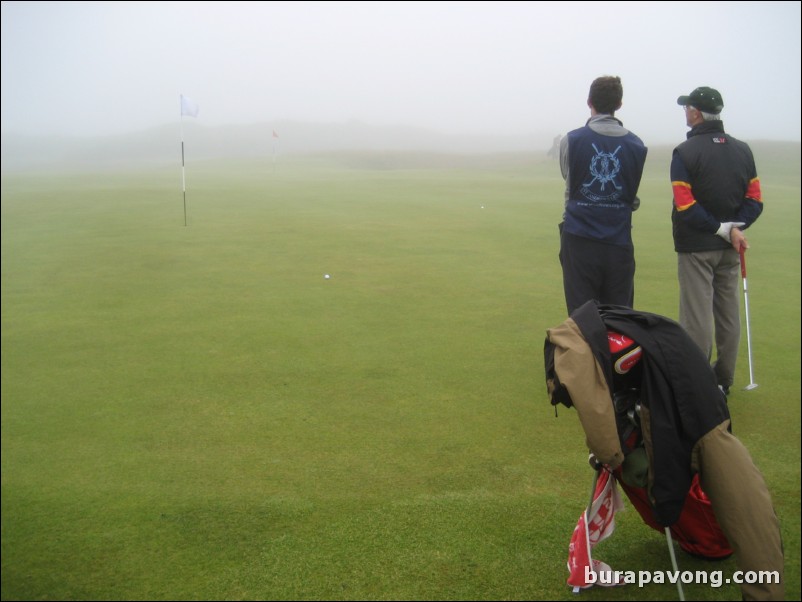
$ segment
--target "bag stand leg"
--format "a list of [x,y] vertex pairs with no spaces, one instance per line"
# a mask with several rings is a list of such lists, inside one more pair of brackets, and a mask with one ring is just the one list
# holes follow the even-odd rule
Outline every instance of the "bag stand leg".
[[679,575],[678,567],[675,554],[673,543],[671,536],[669,527],[665,527],[665,531],[674,574],[677,575],[677,584],[679,599],[681,602],[685,601],[684,593]]

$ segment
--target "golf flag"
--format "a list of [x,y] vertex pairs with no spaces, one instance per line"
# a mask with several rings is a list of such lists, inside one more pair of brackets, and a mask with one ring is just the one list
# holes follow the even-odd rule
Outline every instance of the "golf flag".
[[199,107],[197,103],[182,94],[180,97],[181,105],[181,115],[184,116],[197,117],[199,112]]
[[182,175],[182,188],[184,203],[184,225],[187,226],[186,188],[184,149],[183,116],[197,117],[199,112],[199,107],[197,103],[182,94],[180,94],[181,149]]
[[620,584],[613,581],[613,572],[609,565],[592,558],[592,549],[596,544],[610,536],[614,529],[614,514],[624,507],[614,479],[609,471],[602,469],[598,481],[590,509],[583,512],[574,530],[569,547],[569,553],[567,565],[570,574],[567,583],[572,586],[575,593],[593,585],[610,586]]

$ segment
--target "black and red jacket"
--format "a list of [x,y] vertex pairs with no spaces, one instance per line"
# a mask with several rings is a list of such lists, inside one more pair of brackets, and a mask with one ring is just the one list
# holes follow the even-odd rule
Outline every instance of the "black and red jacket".
[[728,249],[731,244],[715,234],[722,222],[744,222],[742,229],[748,228],[761,214],[763,207],[761,189],[752,152],[747,144],[726,134],[721,121],[706,121],[692,128],[688,133],[688,139],[674,149],[670,170],[674,201],[672,215],[675,250],[679,252],[696,252]]

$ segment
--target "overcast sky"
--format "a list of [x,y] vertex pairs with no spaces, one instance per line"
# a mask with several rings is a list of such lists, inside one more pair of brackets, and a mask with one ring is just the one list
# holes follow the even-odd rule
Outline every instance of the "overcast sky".
[[624,105],[616,115],[648,144],[678,142],[687,130],[676,97],[702,85],[717,87],[724,97],[723,120],[730,134],[745,139],[800,140],[800,2],[128,2],[2,2],[2,132],[89,136],[133,131],[179,122],[179,95],[183,93],[199,104],[198,123],[209,126],[278,122],[282,120],[339,123],[355,120],[374,125],[412,125],[449,133],[521,135],[538,132],[561,133],[582,125],[589,115],[586,102],[589,83],[598,75],[620,75],[624,85]]

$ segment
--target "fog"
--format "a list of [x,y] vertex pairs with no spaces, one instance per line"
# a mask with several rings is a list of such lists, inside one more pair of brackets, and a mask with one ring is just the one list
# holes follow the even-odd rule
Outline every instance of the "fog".
[[303,122],[329,124],[356,122],[370,126],[408,126],[445,134],[550,137],[581,126],[589,115],[586,102],[589,83],[598,75],[620,75],[624,85],[624,104],[617,116],[649,145],[678,143],[688,131],[676,99],[701,84],[718,88],[724,97],[723,121],[729,133],[740,138],[800,141],[800,2],[178,2],[2,2],[2,133],[44,136],[96,136],[132,132],[180,122],[179,95],[185,94],[199,105],[197,125],[210,126]]

